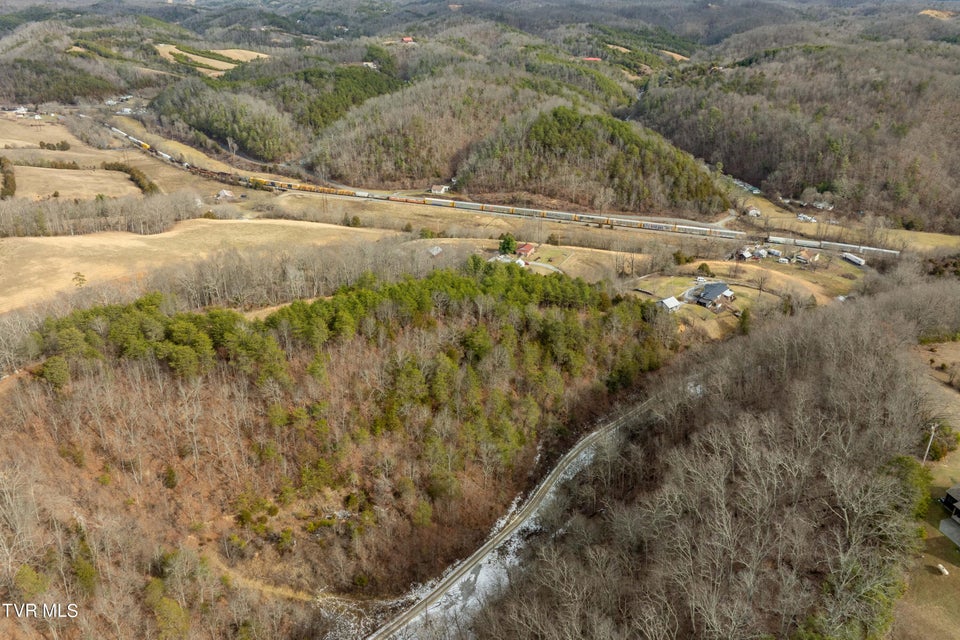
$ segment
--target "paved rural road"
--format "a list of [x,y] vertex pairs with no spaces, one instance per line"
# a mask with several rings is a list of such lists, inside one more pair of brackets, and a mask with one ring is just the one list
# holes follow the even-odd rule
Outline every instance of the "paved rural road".
[[561,459],[509,522],[497,533],[439,582],[435,588],[420,601],[368,636],[368,640],[389,639],[402,632],[409,623],[444,597],[458,582],[461,578],[476,568],[491,553],[504,542],[536,512],[550,493],[565,477],[567,471],[585,451],[596,445],[604,438],[612,434],[631,419],[640,414],[650,401],[649,399],[604,424],[581,440],[567,453]]

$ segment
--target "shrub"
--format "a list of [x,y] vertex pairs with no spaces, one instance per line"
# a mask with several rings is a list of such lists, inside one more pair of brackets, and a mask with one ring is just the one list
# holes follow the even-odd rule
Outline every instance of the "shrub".
[[14,577],[14,583],[24,600],[31,601],[46,592],[50,582],[48,577],[43,574],[36,572],[33,568],[28,565],[22,565]]
[[52,356],[45,361],[40,370],[39,377],[43,379],[51,385],[55,390],[60,391],[70,382],[70,372],[68,362],[61,356]]
[[178,476],[175,469],[169,465],[165,469],[163,475],[163,480],[162,480],[164,487],[173,490],[178,484]]

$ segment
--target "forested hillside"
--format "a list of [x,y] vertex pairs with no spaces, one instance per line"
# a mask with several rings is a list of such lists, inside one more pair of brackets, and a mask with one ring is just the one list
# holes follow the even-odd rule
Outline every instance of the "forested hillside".
[[905,344],[958,336],[957,284],[939,284],[803,314],[694,356],[681,371],[671,370],[656,391],[653,410],[600,455],[587,472],[572,484],[505,592],[478,617],[473,632],[484,638],[564,638],[570,636],[616,638],[876,638],[888,631],[895,600],[902,591],[902,568],[920,543],[915,517],[928,507],[925,473],[914,456],[922,452],[931,412],[915,379],[919,374]]
[[956,45],[960,25],[911,16],[906,26],[916,37],[904,42],[890,25],[868,23],[818,31],[816,36],[805,26],[743,34],[684,69],[651,77],[635,110],[639,119],[694,155],[724,166],[724,170],[783,197],[833,201],[847,211],[865,210],[887,216],[896,225],[908,228],[960,232],[960,206],[958,137],[952,123],[958,119],[960,45]]
[[[374,188],[420,188],[454,179],[469,178],[476,195],[521,191],[523,199],[549,199],[560,205],[654,212],[669,210],[716,214],[727,204],[707,172],[634,125],[632,134],[612,133],[613,119],[627,114],[643,78],[654,71],[677,67],[676,56],[695,52],[696,42],[631,17],[627,22],[603,15],[583,24],[541,24],[523,31],[511,27],[505,15],[485,17],[431,3],[414,10],[387,3],[382,9],[393,21],[380,16],[355,32],[353,18],[374,18],[363,4],[308,10],[289,5],[273,13],[245,8],[228,17],[185,5],[157,9],[140,16],[104,16],[99,5],[77,15],[45,14],[47,22],[31,23],[27,14],[11,14],[0,66],[6,65],[8,82],[0,81],[0,97],[13,102],[99,102],[122,93],[136,92],[151,99],[149,112],[136,115],[149,129],[233,161],[240,154],[258,161],[308,166],[318,179]],[[597,142],[558,157],[552,148],[513,155],[513,175],[498,181],[488,151],[499,147],[541,114],[559,106],[572,107],[592,123],[605,122]],[[257,53],[267,57],[242,62],[213,50],[249,45],[251,38],[239,35],[241,26],[268,39]],[[581,174],[567,189],[535,179],[538,170],[568,170]],[[320,19],[342,20],[329,40],[314,38]],[[377,32],[369,28],[383,18],[386,24]]]
[[711,213],[730,207],[725,193],[718,188],[710,174],[691,157],[681,152],[658,136],[632,123],[620,121],[608,116],[588,116],[566,107],[558,107],[528,123],[521,122],[480,146],[468,159],[458,177],[460,188],[475,192],[537,193],[585,207],[639,211],[681,210],[690,212]]
[[136,90],[148,90],[162,86],[174,77],[153,70],[171,70],[171,65],[163,61],[149,42],[154,38],[162,39],[182,37],[184,32],[178,27],[144,18],[111,16],[105,19],[86,16],[79,10],[68,15],[61,13],[52,14],[43,22],[26,21],[0,33],[0,103],[39,104],[48,102],[70,104],[101,101],[107,97]]
[[[370,277],[312,304],[297,302],[256,323],[226,309],[177,314],[175,301],[155,293],[129,305],[99,306],[48,320],[31,338],[45,357],[33,375],[4,392],[3,426],[7,456],[34,440],[32,459],[4,458],[3,496],[16,496],[15,508],[34,517],[2,520],[4,536],[20,541],[5,554],[1,581],[17,598],[58,598],[85,602],[84,631],[94,634],[116,618],[136,637],[194,627],[224,633],[240,624],[255,638],[299,637],[305,630],[322,634],[338,621],[304,611],[277,624],[278,608],[244,609],[238,592],[201,556],[214,554],[241,572],[300,590],[391,595],[438,574],[449,561],[471,549],[528,479],[535,450],[566,440],[619,393],[633,389],[641,372],[657,368],[666,352],[654,327],[663,321],[650,303],[610,298],[603,288],[557,275],[546,277],[473,258],[460,273],[438,270],[425,279],[381,284]],[[199,551],[189,535],[211,543]]]

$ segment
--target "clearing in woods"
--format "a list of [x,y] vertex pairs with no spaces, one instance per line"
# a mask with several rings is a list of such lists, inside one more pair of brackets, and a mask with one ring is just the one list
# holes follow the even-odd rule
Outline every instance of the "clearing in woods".
[[267,54],[243,49],[218,49],[214,50],[210,50],[214,52],[242,62],[248,62],[256,59],[269,57]]
[[957,14],[956,12],[943,10],[930,9],[926,9],[919,12],[919,15],[923,15],[935,18],[941,20],[949,20],[955,17]]
[[0,155],[8,154],[12,150],[22,148],[39,149],[40,142],[54,142],[67,141],[72,147],[83,146],[82,142],[74,136],[64,127],[49,117],[45,117],[39,121],[32,118],[16,118],[12,113],[4,112],[0,117]]
[[[236,67],[237,63],[220,60],[180,50],[176,45],[164,44],[155,44],[155,48],[163,58],[173,62],[183,63],[176,58],[181,56],[197,64],[197,70],[211,77],[220,77],[226,72]],[[223,49],[210,51],[241,63],[256,59],[270,57],[264,54],[242,49]]]
[[689,57],[682,55],[678,53],[666,50],[661,49],[660,52],[670,57],[676,61],[688,61]]
[[838,259],[820,258],[824,262],[814,269],[804,268],[792,263],[783,265],[772,259],[767,259],[758,263],[751,262],[743,263],[728,261],[696,261],[688,265],[691,278],[698,274],[693,272],[698,265],[705,262],[718,278],[726,279],[731,282],[740,282],[754,284],[761,278],[765,278],[763,289],[782,294],[789,293],[804,300],[813,296],[818,305],[830,304],[838,295],[847,295],[862,274],[856,267]]

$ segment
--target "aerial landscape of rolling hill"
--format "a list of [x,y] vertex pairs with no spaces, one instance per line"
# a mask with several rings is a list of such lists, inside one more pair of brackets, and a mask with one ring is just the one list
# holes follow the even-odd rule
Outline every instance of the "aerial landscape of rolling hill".
[[213,0],[10,0],[0,12],[0,638],[308,639],[368,638],[921,639],[952,636],[959,624],[960,519],[949,496],[960,473],[960,151],[960,14],[951,3],[803,2],[795,0],[651,1]]

